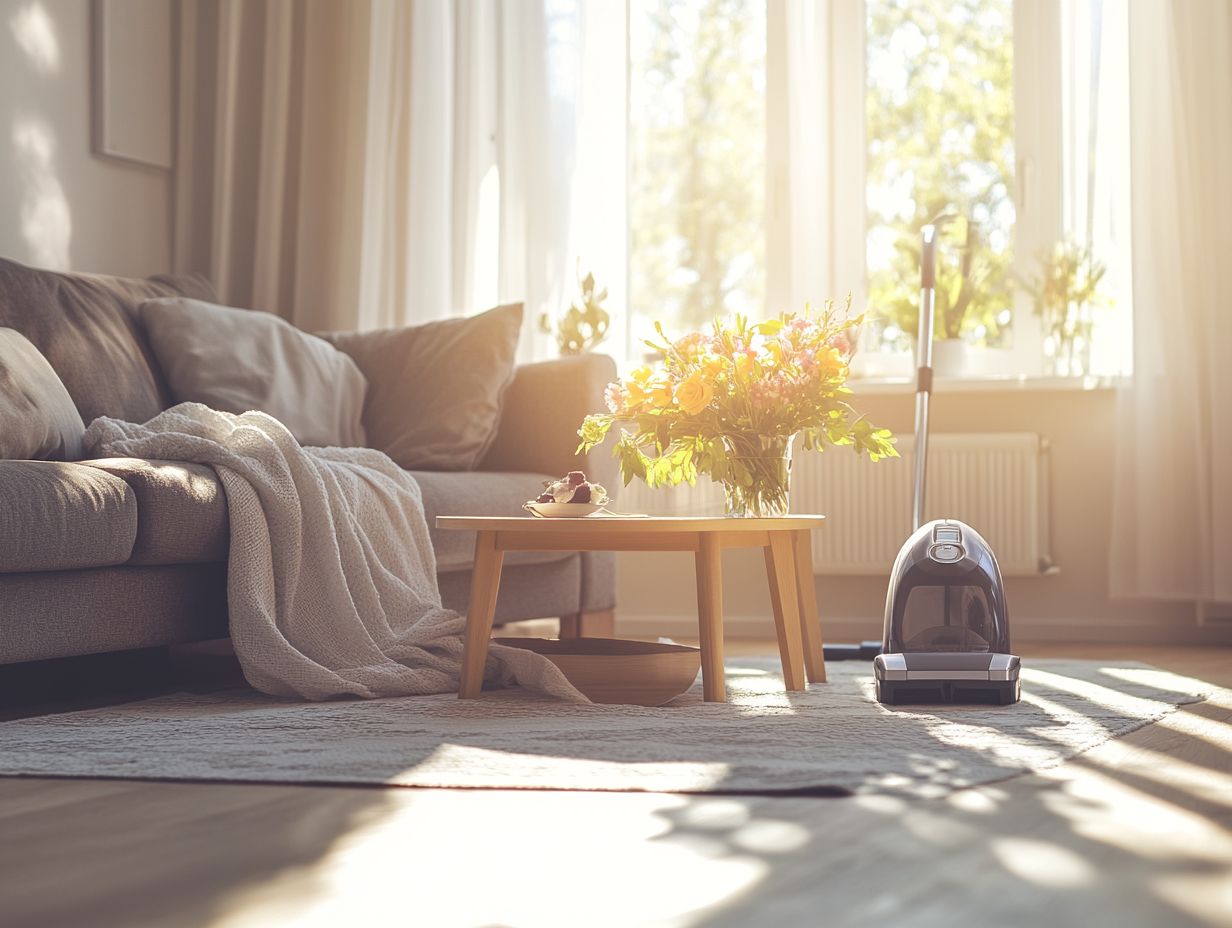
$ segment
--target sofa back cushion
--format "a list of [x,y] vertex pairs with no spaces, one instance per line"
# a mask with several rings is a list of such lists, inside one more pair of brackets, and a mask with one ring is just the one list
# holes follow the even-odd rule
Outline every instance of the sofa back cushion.
[[143,323],[176,402],[198,402],[220,411],[238,414],[251,410],[262,411],[281,421],[302,445],[352,447],[365,445],[362,417],[367,381],[352,359],[326,341],[302,331],[272,313],[226,307],[192,299],[166,298],[144,302],[139,309]]
[[143,422],[170,405],[170,395],[137,318],[137,307],[142,301],[156,297],[182,295],[212,300],[213,294],[208,282],[198,275],[159,276],[142,280],[41,270],[0,258],[0,325],[21,332],[43,355],[64,384],[85,424],[102,415]]
[[26,338],[13,329],[0,328],[0,459],[75,460],[81,457],[84,424],[64,385],[46,360]]
[[322,336],[353,358],[368,380],[369,387],[363,415],[369,446],[386,453],[403,468],[438,471],[473,471],[493,442],[500,422],[504,396],[516,370],[516,353],[523,312],[522,304],[508,304],[471,317],[449,319],[410,327],[354,333],[327,333]]

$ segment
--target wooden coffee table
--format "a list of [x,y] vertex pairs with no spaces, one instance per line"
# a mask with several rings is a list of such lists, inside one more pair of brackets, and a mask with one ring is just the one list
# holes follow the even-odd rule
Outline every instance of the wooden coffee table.
[[728,548],[763,548],[786,690],[803,691],[806,682],[824,682],[826,678],[813,578],[810,531],[823,525],[823,515],[792,515],[778,518],[670,517],[629,518],[600,516],[585,518],[551,519],[516,517],[438,516],[437,528],[477,532],[469,613],[467,620],[459,698],[473,698],[479,695],[492,627],[504,554],[510,551],[689,551],[695,555],[702,674],[705,701],[726,701],[723,655],[721,552]]

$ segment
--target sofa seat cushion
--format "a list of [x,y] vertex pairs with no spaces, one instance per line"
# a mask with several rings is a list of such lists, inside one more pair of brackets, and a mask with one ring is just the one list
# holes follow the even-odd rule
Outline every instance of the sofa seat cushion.
[[129,563],[142,566],[226,562],[229,546],[229,521],[225,492],[213,469],[199,464],[131,458],[108,458],[81,462],[82,466],[93,468],[123,480],[135,495],[137,506],[137,532]]
[[[522,503],[540,493],[543,481],[553,478],[535,474],[518,473],[410,471],[421,487],[426,517],[436,556],[438,573],[468,570],[472,567],[475,541],[475,533],[452,530],[442,531],[435,527],[436,517],[444,515],[520,516]],[[552,563],[572,556],[573,552],[554,551],[550,552],[512,552],[504,559],[507,565]]]
[[0,460],[0,573],[59,570],[120,565],[128,561],[137,535],[138,511],[136,495],[124,480],[95,468],[72,463]]

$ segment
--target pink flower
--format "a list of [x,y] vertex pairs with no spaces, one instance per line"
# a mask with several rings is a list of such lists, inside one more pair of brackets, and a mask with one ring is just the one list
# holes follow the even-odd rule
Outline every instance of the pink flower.
[[606,386],[604,396],[605,402],[609,410],[613,415],[620,411],[621,405],[622,388],[620,382],[612,382]]

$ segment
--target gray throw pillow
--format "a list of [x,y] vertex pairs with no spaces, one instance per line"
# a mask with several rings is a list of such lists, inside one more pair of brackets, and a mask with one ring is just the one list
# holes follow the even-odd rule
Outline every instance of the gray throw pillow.
[[82,440],[85,427],[73,401],[59,377],[36,347],[19,332],[8,328],[0,328],[0,460],[79,460],[82,456]]
[[354,359],[370,384],[364,410],[364,424],[370,446],[384,452],[405,469],[453,471],[473,470],[494,440],[499,423],[504,394],[514,375],[518,340],[522,321],[522,304],[508,304],[471,317],[449,319],[417,326],[357,333],[330,333],[323,336]]
[[175,402],[197,402],[224,412],[262,411],[281,421],[303,446],[365,446],[362,416],[367,381],[353,360],[322,339],[299,330],[281,318],[266,312],[231,308],[185,298],[165,298],[142,302],[140,312],[151,346],[166,377]]

